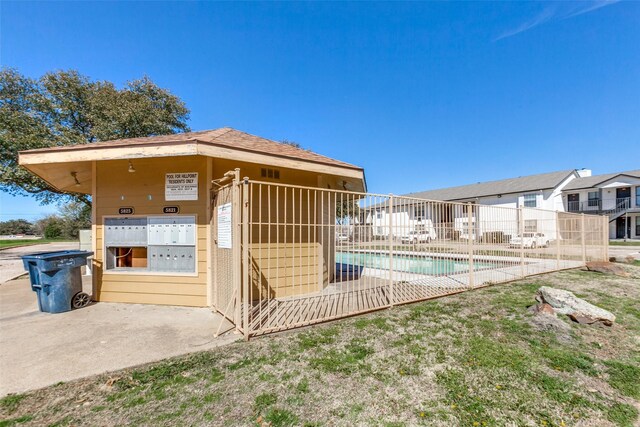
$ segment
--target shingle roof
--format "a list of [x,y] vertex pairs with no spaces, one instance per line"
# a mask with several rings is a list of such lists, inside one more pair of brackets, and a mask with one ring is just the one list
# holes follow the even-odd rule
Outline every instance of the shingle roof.
[[480,197],[540,190],[555,188],[574,172],[574,169],[507,179],[439,189],[425,191],[408,194],[405,196],[435,200],[451,201],[462,200]]
[[604,174],[587,177],[574,179],[568,185],[563,188],[563,191],[572,190],[582,189],[587,188],[593,188],[599,184],[609,180],[615,177],[623,175],[633,177],[640,178],[640,170],[634,170],[630,171]]
[[39,152],[73,150],[90,150],[98,148],[168,144],[190,143],[197,142],[220,146],[228,148],[264,154],[281,157],[290,158],[354,169],[362,170],[362,168],[351,164],[327,157],[307,150],[253,135],[228,127],[218,129],[175,134],[104,141],[87,144],[29,150],[29,152]]

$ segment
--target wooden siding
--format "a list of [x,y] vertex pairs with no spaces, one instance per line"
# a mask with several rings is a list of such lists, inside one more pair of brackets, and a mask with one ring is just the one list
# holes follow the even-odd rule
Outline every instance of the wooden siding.
[[322,290],[322,249],[319,243],[300,243],[296,244],[278,243],[267,243],[251,244],[249,257],[251,262],[250,268],[252,289],[250,296],[252,300],[271,298],[279,298],[318,292]]
[[[207,306],[207,210],[208,198],[207,165],[208,159],[196,156],[184,156],[186,157],[133,159],[132,163],[136,173],[128,173],[128,160],[118,160],[97,162],[96,171],[96,194],[94,207],[96,217],[95,234],[96,242],[95,267],[94,272],[97,276],[96,289],[96,300],[114,302],[143,303],[194,306]],[[104,254],[103,227],[105,217],[118,216],[118,207],[134,207],[135,211],[134,216],[163,215],[162,208],[168,205],[180,207],[180,215],[196,215],[197,228],[196,249],[196,274],[151,273],[139,272],[132,273],[103,271]],[[164,195],[165,173],[198,172],[198,201],[165,201]]]
[[[95,171],[93,179],[94,205],[95,267],[95,299],[100,301],[197,306],[211,305],[214,288],[206,283],[211,280],[211,253],[206,246],[212,243],[210,235],[211,212],[209,208],[210,179],[222,177],[229,170],[240,167],[240,176],[282,183],[324,188],[339,186],[342,178],[337,176],[319,175],[313,172],[283,168],[279,169],[281,179],[271,180],[262,177],[261,170],[265,165],[199,156],[181,156],[175,157],[139,158],[131,160],[135,173],[128,173],[128,160],[111,160],[95,162]],[[118,207],[134,207],[134,216],[163,215],[162,208],[167,205],[180,206],[180,215],[196,215],[197,227],[197,242],[196,249],[197,265],[195,274],[181,274],[137,272],[105,272],[102,267],[105,259],[103,234],[104,217],[118,217]],[[280,269],[273,268],[271,261],[264,265],[268,287],[255,283],[253,295],[269,295],[281,297],[320,291],[328,282],[328,267],[324,253],[330,253],[328,246],[319,241],[321,231],[314,228],[315,217],[324,216],[327,212],[319,212],[314,200],[307,201],[307,193],[295,195],[295,200],[281,201],[279,218],[272,216],[267,221],[300,222],[303,218],[306,225],[293,231],[292,225],[277,226],[282,238],[271,244],[272,254],[286,245],[295,244],[294,254],[289,250],[281,252]],[[199,172],[199,196],[197,201],[164,201],[165,173]],[[264,234],[257,239],[265,227],[258,227],[260,231],[253,229],[253,249],[262,250],[263,257],[257,256],[258,262],[266,261],[268,243]],[[260,212],[266,205],[269,194],[253,195],[262,201],[253,200],[251,214],[254,219],[266,214]],[[302,196],[304,208],[293,216],[293,203],[299,203]],[[283,215],[283,204],[287,204],[287,219]],[[254,265],[259,271],[263,266]],[[333,234],[328,242],[333,243]],[[252,254],[253,263],[257,258]]]

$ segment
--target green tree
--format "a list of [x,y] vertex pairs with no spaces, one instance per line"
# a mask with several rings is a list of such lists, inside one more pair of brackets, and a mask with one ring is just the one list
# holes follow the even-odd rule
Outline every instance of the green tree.
[[37,225],[40,230],[41,228],[41,234],[47,239],[55,239],[63,237],[63,230],[64,226],[63,221],[59,216],[55,215],[51,215],[39,221]]
[[89,204],[89,197],[85,195],[60,192],[18,165],[18,152],[23,150],[81,144],[124,138],[140,137],[189,131],[187,123],[189,111],[182,100],[165,89],[159,87],[147,77],[129,82],[122,88],[117,88],[113,83],[105,81],[93,81],[73,70],[52,72],[35,79],[24,76],[14,69],[4,68],[0,70],[0,189],[13,195],[32,195],[43,204],[64,203],[73,200]]
[[78,231],[82,229],[87,229],[91,228],[91,207],[83,203],[77,201],[73,201],[61,207],[60,211],[62,234],[63,237],[73,239],[77,239],[79,235]]
[[28,234],[33,234],[34,230],[34,227],[32,223],[24,219],[18,219],[14,220],[11,220],[0,222],[0,235]]
[[346,200],[340,201],[336,203],[336,217],[338,224],[344,224],[344,220],[348,218],[357,218],[360,213],[360,209],[359,205],[358,200],[351,200]]

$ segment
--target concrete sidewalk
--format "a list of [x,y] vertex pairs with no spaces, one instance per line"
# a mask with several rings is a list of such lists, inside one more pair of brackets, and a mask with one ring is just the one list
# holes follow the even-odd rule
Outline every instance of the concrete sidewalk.
[[[10,393],[21,392],[71,380],[159,360],[178,355],[214,348],[237,340],[241,336],[230,333],[214,339],[214,335],[221,323],[223,332],[232,328],[231,324],[210,309],[132,304],[97,303],[81,309],[59,314],[42,313],[38,311],[36,297],[27,279],[19,279],[0,284],[0,397]],[[84,284],[85,292],[91,293],[90,278]]]
[[617,246],[609,245],[609,256],[612,257],[622,258],[631,257],[635,258],[636,260],[640,260],[640,246]]

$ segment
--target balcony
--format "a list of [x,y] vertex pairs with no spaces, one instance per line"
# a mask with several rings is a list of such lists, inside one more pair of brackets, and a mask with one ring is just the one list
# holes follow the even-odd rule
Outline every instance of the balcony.
[[567,211],[579,213],[605,215],[616,215],[632,207],[630,196],[625,198],[620,198],[608,200],[594,199],[582,202],[567,202]]

